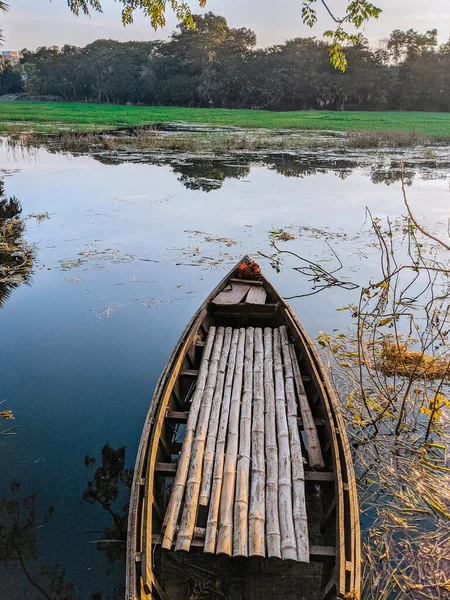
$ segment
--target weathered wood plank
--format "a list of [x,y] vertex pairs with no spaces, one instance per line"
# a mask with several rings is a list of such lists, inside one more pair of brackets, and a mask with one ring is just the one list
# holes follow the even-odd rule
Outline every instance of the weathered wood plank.
[[187,411],[179,411],[167,410],[166,413],[166,418],[168,421],[172,421],[178,423],[183,423],[187,422],[189,416],[189,412]]
[[241,283],[231,283],[212,300],[213,304],[222,305],[230,305],[239,304],[244,298],[250,289],[250,285]]
[[[336,548],[333,546],[310,546],[310,561],[323,561],[336,556]],[[204,547],[204,540],[201,528],[196,528],[194,532],[195,538],[191,543],[191,547]],[[160,545],[162,541],[162,534],[152,534],[152,545]],[[198,531],[199,534],[197,538],[196,533]]]
[[176,473],[177,469],[177,463],[170,463],[156,462],[155,465],[155,472],[161,474],[169,475],[172,476]]
[[187,377],[191,377],[195,378],[198,376],[199,372],[198,370],[194,369],[185,369],[180,372],[180,376]]
[[232,283],[237,283],[248,284],[254,286],[261,286],[263,285],[263,281],[251,280],[244,279],[230,278],[230,280],[228,280]]
[[317,561],[324,560],[322,559],[332,558],[336,556],[336,548],[333,546],[310,546],[310,560]]
[[327,482],[334,481],[335,477],[333,472],[308,471],[303,472],[305,476],[305,480],[319,482]]
[[267,293],[265,289],[261,287],[252,286],[249,291],[247,295],[246,302],[247,304],[264,305],[267,297]]
[[304,429],[307,441],[307,448],[310,465],[314,468],[323,468],[324,463],[317,431],[304,387],[296,354],[294,345],[290,345],[291,362],[297,391],[297,397],[304,425]]

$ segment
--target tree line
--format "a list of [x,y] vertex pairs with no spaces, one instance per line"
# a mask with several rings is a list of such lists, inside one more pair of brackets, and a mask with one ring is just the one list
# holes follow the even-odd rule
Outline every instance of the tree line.
[[315,38],[297,38],[267,48],[256,48],[256,34],[248,28],[231,28],[224,17],[208,13],[195,16],[196,30],[180,23],[168,41],[130,42],[123,43],[112,40],[98,40],[82,48],[68,45],[61,47],[41,47],[34,51],[24,50],[19,64],[15,67],[6,66],[0,76],[0,94],[21,93],[31,96],[57,96],[63,100],[77,102],[122,103],[200,107],[243,108],[282,110],[321,109],[450,111],[450,41],[439,45],[436,30],[420,33],[411,29],[407,31],[395,30],[378,48],[371,48],[365,38],[359,36],[345,49],[349,68],[343,73],[330,66],[328,44]]

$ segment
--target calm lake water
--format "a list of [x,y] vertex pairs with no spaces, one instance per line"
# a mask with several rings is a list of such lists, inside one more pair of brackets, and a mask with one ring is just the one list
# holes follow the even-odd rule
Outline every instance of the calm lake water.
[[[129,477],[153,388],[172,348],[190,316],[212,288],[243,254],[271,253],[268,231],[283,227],[297,238],[281,246],[318,261],[328,269],[339,266],[319,230],[329,232],[329,242],[345,266],[338,275],[360,284],[377,274],[378,260],[367,226],[366,207],[376,216],[398,218],[405,213],[398,176],[399,155],[368,153],[364,155],[319,151],[302,156],[228,157],[223,160],[104,154],[94,157],[51,153],[43,149],[30,154],[10,151],[4,145],[0,151],[6,193],[20,198],[24,215],[49,212],[49,219],[27,218],[25,239],[36,248],[35,272],[29,283],[11,291],[0,312],[0,406],[12,410],[16,420],[0,422],[0,432],[16,426],[11,435],[0,435],[1,461],[0,494],[0,597],[9,600],[48,598],[52,600],[114,600],[124,597],[123,540]],[[448,152],[444,149],[407,154],[408,195],[415,214],[434,230],[446,231],[450,204]],[[313,338],[319,330],[345,329],[350,323],[348,314],[335,309],[355,300],[359,293],[335,289],[290,301]],[[259,260],[279,291],[287,297],[311,292],[309,281],[291,268],[299,263],[291,257],[278,274],[264,258]]]

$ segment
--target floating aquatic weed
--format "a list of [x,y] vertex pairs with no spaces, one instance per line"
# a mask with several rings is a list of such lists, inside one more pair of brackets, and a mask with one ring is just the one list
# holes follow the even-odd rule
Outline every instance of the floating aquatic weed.
[[50,216],[48,212],[43,212],[41,213],[30,213],[28,216],[29,219],[35,219],[40,223],[45,220],[51,219],[50,218]]
[[[61,270],[69,270],[78,268],[85,264],[95,261],[113,264],[128,263],[132,262],[137,257],[134,255],[120,252],[120,250],[113,249],[100,250],[92,249],[80,252],[76,258],[70,259],[64,259],[59,261]],[[95,263],[94,268],[103,268],[103,265]]]
[[111,317],[114,312],[123,308],[135,305],[141,305],[146,307],[150,309],[158,308],[159,306],[168,304],[177,299],[170,300],[166,300],[154,297],[146,299],[136,299],[126,303],[121,304],[119,303],[115,303],[107,306],[100,312],[93,310],[90,311],[96,319],[100,320]]
[[231,238],[227,237],[216,237],[204,232],[196,230],[184,230],[185,233],[190,233],[196,235],[194,236],[199,236],[203,237],[203,242],[213,242],[221,244],[225,244],[227,247],[231,247],[237,244],[237,242]]
[[[210,246],[206,252],[199,246],[194,247],[172,248],[170,250],[178,253],[182,258],[175,263],[178,266],[203,266],[208,269],[212,269],[224,265],[232,263],[237,261],[237,256],[233,255],[225,251],[219,251],[217,255],[212,255]],[[239,244],[231,238],[214,237],[204,232],[193,230],[185,230],[185,233],[193,234],[196,236],[203,236],[203,242],[215,242],[220,245],[224,245],[230,247]]]
[[405,219],[400,233],[402,246],[408,250],[402,254],[397,247],[398,235],[394,236],[389,220],[385,228],[379,220],[371,219],[379,243],[382,275],[378,281],[371,282],[361,289],[359,302],[342,308],[349,311],[356,323],[353,332],[320,333],[318,339],[328,361],[330,372],[338,389],[352,447],[362,515],[364,600],[399,600],[403,598],[441,600],[450,598],[450,403],[449,312],[450,290],[450,258],[445,249],[429,242],[410,219]]
[[294,236],[283,228],[278,228],[280,229],[274,229],[270,231],[269,230],[269,234],[276,240],[285,242],[295,240],[295,236]]
[[[421,352],[408,349],[408,342],[414,343],[414,340],[408,340],[404,343],[398,343],[387,337],[380,343],[381,349],[379,353],[380,360],[378,364],[380,369],[388,376],[400,375],[405,377],[412,376],[417,379],[439,380],[443,378],[448,378],[450,374],[450,359],[439,356],[434,356]],[[381,325],[389,324],[381,322]]]

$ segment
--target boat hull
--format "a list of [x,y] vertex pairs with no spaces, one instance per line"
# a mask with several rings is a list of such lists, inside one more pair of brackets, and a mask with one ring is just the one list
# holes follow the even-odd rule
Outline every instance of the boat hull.
[[[128,530],[126,582],[126,600],[139,600],[154,598],[185,599],[189,587],[204,586],[210,595],[205,597],[261,598],[270,589],[269,598],[304,599],[360,598],[360,567],[361,557],[358,498],[350,448],[335,392],[316,349],[294,312],[265,277],[258,271],[239,281],[238,265],[217,286],[192,318],[180,338],[157,384],[145,423],[139,447],[131,493]],[[204,539],[208,511],[201,507],[197,508],[195,528],[187,553],[176,551],[175,540],[167,539],[167,511],[173,504],[173,482],[177,483],[189,426],[189,417],[204,358],[203,353],[211,328],[238,331],[286,331],[293,351],[293,361],[300,365],[303,386],[317,431],[324,466],[313,466],[312,455],[308,455],[309,445],[303,412],[298,419],[303,450],[305,503],[308,520],[308,563],[256,556],[236,557],[219,554],[204,554]],[[174,527],[183,528],[181,515],[190,512],[183,504],[176,513]],[[254,264],[246,256],[240,264],[248,267]]]

